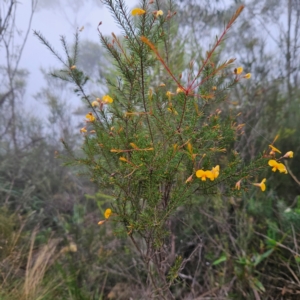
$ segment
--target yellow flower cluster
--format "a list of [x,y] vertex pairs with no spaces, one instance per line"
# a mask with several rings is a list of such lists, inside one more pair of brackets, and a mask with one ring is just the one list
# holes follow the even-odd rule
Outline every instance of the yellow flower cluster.
[[[140,8],[135,8],[131,11],[131,15],[134,16],[140,16],[146,14],[146,11],[144,9]],[[157,10],[159,11],[154,11],[153,13],[155,17],[163,16],[163,14],[164,14],[162,10]]]
[[[113,98],[108,95],[105,95],[101,98],[103,99],[97,98],[96,99],[96,100],[91,103],[92,107],[99,107],[100,110],[102,110],[104,104],[109,104],[113,103]],[[96,119],[96,118],[92,112],[90,112],[84,117],[86,118],[86,122],[91,123],[95,121]],[[87,131],[86,127],[84,127],[80,129],[80,133],[86,133]],[[90,133],[95,133],[95,131],[90,131]]]
[[[280,173],[284,173],[287,174],[288,172],[285,165],[282,163],[281,163],[274,159],[272,159],[268,161],[268,165],[272,167],[272,171],[275,172],[278,170]],[[265,186],[266,178],[265,178],[259,183],[253,183],[254,186],[260,187],[262,191],[265,191],[266,189],[266,184]],[[277,153],[281,154],[281,151],[272,145],[269,145],[270,149],[271,147],[270,155],[275,156],[276,152]],[[280,158],[280,159],[285,158],[292,158],[293,156],[293,151],[288,151],[285,155]],[[236,189],[239,189],[240,187],[240,181],[238,181],[236,185]]]
[[113,98],[108,95],[105,95],[102,97],[102,101],[100,98],[96,98],[96,100],[92,102],[92,106],[94,107],[98,107],[104,104],[109,104],[113,103]]
[[219,176],[220,169],[219,165],[217,165],[210,170],[206,170],[206,171],[201,169],[196,171],[196,177],[201,179],[202,181],[206,181],[207,178],[213,181]]
[[[243,67],[239,67],[235,69],[234,68],[234,73],[237,75],[241,75],[243,71]],[[251,73],[248,73],[244,75],[243,74],[242,78],[249,79],[251,78]]]

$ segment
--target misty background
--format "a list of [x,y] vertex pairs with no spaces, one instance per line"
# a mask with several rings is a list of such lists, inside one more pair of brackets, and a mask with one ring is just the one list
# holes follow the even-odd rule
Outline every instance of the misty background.
[[[111,206],[110,190],[101,190],[93,183],[87,170],[73,165],[71,153],[81,153],[84,136],[79,129],[86,125],[85,115],[90,109],[74,91],[74,85],[52,77],[49,73],[62,69],[63,65],[34,34],[34,30],[42,34],[65,60],[65,56],[60,37],[65,36],[68,46],[72,47],[75,32],[79,32],[79,51],[77,69],[83,71],[90,78],[85,87],[91,100],[108,92],[106,78],[115,80],[119,74],[113,60],[100,42],[97,26],[101,22],[100,31],[110,39],[112,31],[123,40],[123,34],[109,10],[98,0],[0,0],[0,300],[35,300],[146,299],[151,294],[142,261],[127,237],[115,237],[113,225],[97,226],[106,208]],[[231,116],[239,124],[244,124],[243,132],[229,148],[228,153],[239,153],[245,165],[259,157],[268,155],[269,145],[273,144],[284,153],[294,151],[294,158],[287,161],[288,175],[276,174],[270,170],[263,174],[268,178],[266,192],[262,192],[250,182],[260,182],[261,178],[250,178],[238,195],[214,198],[206,195],[198,199],[202,203],[187,209],[182,207],[172,221],[171,235],[174,239],[174,255],[188,260],[179,277],[174,280],[174,293],[179,300],[203,299],[209,296],[221,299],[286,299],[298,299],[300,291],[300,235],[300,78],[300,0],[175,0],[177,14],[169,30],[170,35],[168,57],[173,74],[187,74],[192,60],[197,68],[238,7],[245,3],[245,8],[214,55],[213,61],[221,63],[231,58],[237,58],[228,73],[232,76],[236,67],[242,66],[245,73],[252,73],[251,79],[241,81],[231,89],[227,99],[220,107],[224,116]],[[158,74],[154,81],[171,83],[163,67],[158,66]],[[129,12],[140,1],[126,0]],[[165,17],[170,0],[161,0]]]
[[[36,116],[41,117],[46,117],[47,113],[47,108],[43,103],[34,97],[46,83],[43,76],[54,69],[59,69],[61,66],[57,60],[40,42],[33,34],[33,30],[41,32],[51,43],[58,52],[62,53],[62,49],[60,41],[60,36],[65,36],[71,44],[76,31],[84,27],[80,34],[80,38],[82,42],[91,42],[101,47],[97,27],[100,21],[102,21],[101,31],[108,36],[113,32],[118,36],[121,32],[109,11],[99,0],[79,1],[68,0],[64,1],[41,0],[35,1],[25,0],[27,1],[18,1],[15,24],[17,33],[14,39],[15,45],[21,44],[27,33],[28,37],[20,60],[19,67],[28,71],[28,75],[26,78],[26,89],[24,96],[25,109]],[[81,101],[75,95],[71,94],[70,102],[74,110],[78,106],[82,105]],[[0,65],[5,62],[5,52],[0,47]],[[129,8],[133,7],[135,1],[126,0],[125,2]],[[97,62],[97,55],[91,63],[95,69]],[[98,48],[96,48],[98,55],[102,55]],[[34,14],[31,20],[31,14],[34,9]],[[44,69],[44,74],[40,71]]]

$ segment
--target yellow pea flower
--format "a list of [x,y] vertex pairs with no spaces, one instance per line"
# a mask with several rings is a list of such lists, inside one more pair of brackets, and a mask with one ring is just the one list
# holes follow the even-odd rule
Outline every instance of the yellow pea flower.
[[207,177],[208,178],[212,181],[214,181],[215,178],[213,172],[209,170],[206,171]]
[[191,143],[189,141],[187,145],[188,152],[192,155],[193,153],[193,148]]
[[99,102],[97,101],[93,101],[92,104],[93,107],[99,106]]
[[272,170],[274,172],[278,171],[277,170],[281,173],[285,173],[286,174],[288,173],[285,166],[283,165],[285,164],[279,163],[275,160],[269,160],[268,165],[269,163],[269,166],[273,167]]
[[215,168],[214,166],[211,171],[213,175],[213,180],[216,179],[219,175],[220,168],[218,164]]
[[178,112],[172,107],[170,107],[166,109],[168,110],[168,111],[175,115],[178,115]]
[[105,210],[104,215],[105,219],[107,219],[111,216],[112,212],[113,211],[109,208]]
[[241,74],[243,71],[243,67],[237,67],[239,68],[234,69],[234,73],[237,75]]
[[201,179],[202,181],[206,181],[207,178],[211,179],[209,180],[214,180],[214,177],[211,171],[198,170],[197,172],[196,170],[196,177]]
[[272,145],[269,145],[269,146],[273,152],[277,152],[277,153],[281,154],[281,151]]
[[159,16],[163,16],[163,11],[161,10],[159,10],[155,12],[155,16],[158,17]]
[[138,15],[138,16],[142,15],[146,13],[146,11],[140,8],[134,8],[131,12],[132,16],[134,16]]
[[260,182],[262,183],[253,183],[253,185],[260,187],[263,192],[266,190],[266,184],[265,186],[266,178],[265,178]]
[[137,150],[138,148],[139,150],[138,146],[134,143],[130,143],[130,146],[135,149]]
[[113,99],[108,95],[106,95],[102,97],[102,101],[107,104],[111,104],[113,101]]
[[85,116],[87,120],[88,118],[89,122],[94,122],[95,121],[95,117],[90,111],[87,115],[86,113],[86,116]]
[[185,91],[180,87],[179,86],[176,90],[177,95],[179,93],[184,93]]
[[243,78],[248,79],[252,78],[251,77],[251,73],[248,73],[244,75]]
[[282,157],[287,158],[293,158],[294,153],[292,152],[294,151],[289,151]]
[[87,131],[86,127],[84,127],[80,129],[80,133],[86,133]]
[[170,102],[172,96],[173,95],[175,94],[169,91],[167,91],[166,94],[166,95],[168,98]]
[[[122,156],[122,157],[119,158],[119,160],[124,162],[128,162],[128,160],[126,158]],[[112,151],[111,150],[111,152],[112,152]]]
[[207,176],[205,171],[203,170],[197,170],[196,173],[196,177],[201,179],[202,181],[206,181]]

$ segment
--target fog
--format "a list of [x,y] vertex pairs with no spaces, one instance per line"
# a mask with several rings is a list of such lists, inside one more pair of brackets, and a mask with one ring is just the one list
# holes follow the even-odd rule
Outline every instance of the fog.
[[[34,99],[34,95],[38,93],[45,82],[41,70],[42,67],[46,71],[52,68],[57,68],[61,67],[58,60],[40,42],[37,37],[33,35],[33,29],[43,34],[58,52],[63,53],[61,48],[60,37],[64,35],[71,44],[74,34],[79,28],[85,27],[80,33],[80,39],[96,42],[100,44],[97,29],[99,22],[102,21],[101,31],[108,36],[113,32],[118,35],[120,30],[113,19],[108,9],[98,1],[89,1],[77,2],[65,0],[50,1],[40,0],[33,16],[31,27],[20,62],[20,68],[28,69],[27,87],[24,99],[26,99],[25,107],[37,116],[44,116],[46,112],[46,106]],[[16,39],[16,43],[21,43],[26,33],[28,27],[32,5],[31,1],[27,0],[20,0],[18,6],[16,24],[19,31],[19,35]],[[134,1],[125,1],[129,8],[133,5]],[[1,54],[0,59],[0,64],[6,58]],[[78,104],[81,102],[77,99]],[[85,3],[84,5],[78,3]]]

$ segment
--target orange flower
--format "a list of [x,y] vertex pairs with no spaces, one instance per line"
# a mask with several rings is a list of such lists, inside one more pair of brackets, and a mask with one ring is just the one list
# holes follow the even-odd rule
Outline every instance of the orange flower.
[[263,192],[266,190],[266,184],[265,186],[266,178],[265,178],[260,182],[262,183],[253,183],[253,185],[260,187]]

